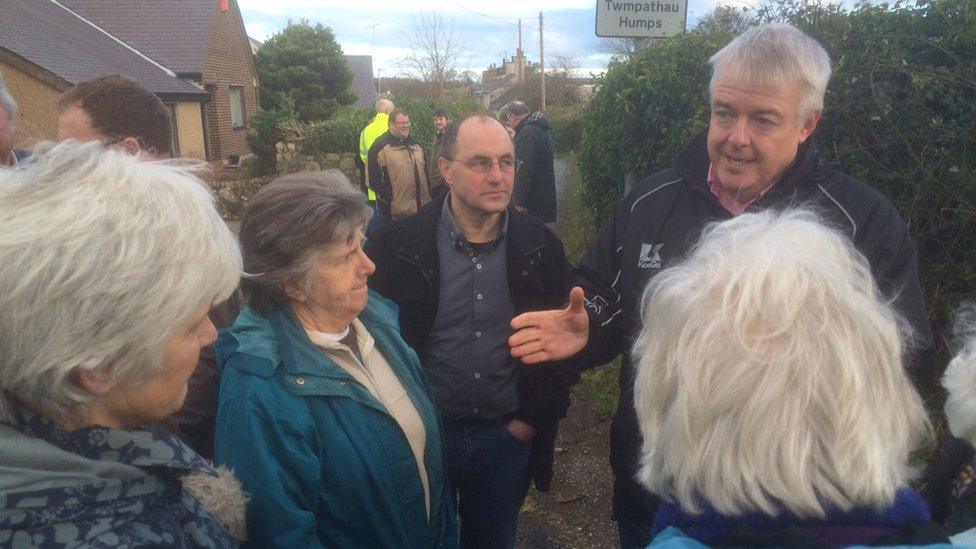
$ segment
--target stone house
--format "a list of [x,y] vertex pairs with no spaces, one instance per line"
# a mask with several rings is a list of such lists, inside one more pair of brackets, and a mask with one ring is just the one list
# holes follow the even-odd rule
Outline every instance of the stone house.
[[179,79],[173,71],[116,38],[57,2],[49,0],[5,0],[0,11],[0,69],[12,94],[20,105],[15,123],[15,148],[28,148],[39,141],[56,139],[59,95],[79,82],[103,75],[121,74],[135,78],[142,85],[156,94],[170,109],[176,130],[173,136],[175,149],[183,156],[207,158],[203,128],[203,107],[209,99],[208,93],[199,85]]
[[251,48],[237,0],[59,0],[62,5],[174,72],[177,77],[204,89],[208,96],[202,111],[206,151],[206,158],[217,167],[234,167],[250,153],[246,140],[248,121],[259,111],[258,80]]

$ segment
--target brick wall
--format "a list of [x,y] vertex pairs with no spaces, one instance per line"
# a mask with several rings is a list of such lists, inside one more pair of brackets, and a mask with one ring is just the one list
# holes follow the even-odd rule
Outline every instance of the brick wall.
[[232,155],[244,156],[250,153],[246,140],[247,128],[233,128],[228,89],[232,86],[242,86],[244,93],[245,127],[258,108],[257,77],[252,65],[250,46],[244,32],[236,0],[229,0],[229,10],[220,12],[218,1],[213,2],[215,11],[210,44],[205,64],[203,82],[211,92],[211,101],[204,120],[208,125],[208,149],[220,156],[211,158],[212,162],[226,161]]
[[29,149],[39,141],[56,140],[58,117],[57,102],[61,92],[27,73],[0,60],[0,71],[3,75],[8,88],[18,105],[18,112],[14,122],[14,147],[20,149]]

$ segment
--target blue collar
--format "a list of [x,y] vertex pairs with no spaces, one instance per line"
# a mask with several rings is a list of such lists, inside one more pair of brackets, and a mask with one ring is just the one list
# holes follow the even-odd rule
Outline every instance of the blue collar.
[[721,538],[739,526],[750,526],[762,531],[773,531],[795,526],[811,527],[829,525],[896,527],[918,522],[930,521],[930,513],[926,503],[915,491],[907,488],[897,490],[893,504],[882,510],[860,507],[848,511],[830,510],[823,519],[796,518],[785,511],[775,516],[753,513],[735,517],[722,515],[707,504],[702,504],[702,514],[691,514],[681,509],[678,504],[663,501],[654,520],[653,532],[655,536],[668,527],[678,527],[685,535],[704,543],[709,543]]

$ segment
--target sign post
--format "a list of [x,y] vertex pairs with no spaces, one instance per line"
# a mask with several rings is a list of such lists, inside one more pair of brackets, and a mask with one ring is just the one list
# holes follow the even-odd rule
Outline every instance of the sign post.
[[595,32],[599,37],[664,38],[681,34],[685,31],[687,9],[687,0],[649,0],[645,1],[617,0],[597,0]]

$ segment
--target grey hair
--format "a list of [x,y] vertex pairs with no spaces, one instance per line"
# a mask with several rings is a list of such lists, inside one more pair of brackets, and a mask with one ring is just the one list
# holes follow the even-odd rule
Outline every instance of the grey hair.
[[5,83],[2,73],[0,73],[0,106],[2,106],[5,111],[9,121],[13,121],[17,111],[18,106]]
[[633,350],[636,364],[635,405],[644,440],[640,460],[639,480],[656,493],[694,513],[706,502],[719,512],[732,516],[755,512],[773,515],[784,509],[799,517],[825,517],[825,510],[890,506],[898,489],[917,473],[909,464],[909,452],[925,441],[931,429],[922,402],[903,368],[903,343],[908,325],[878,291],[867,261],[842,234],[823,225],[816,215],[804,210],[747,214],[708,227],[688,259],[653,278],[644,292],[641,309],[644,325]]
[[529,114],[529,108],[523,101],[513,100],[506,105],[505,109],[509,114],[518,116],[523,115]]
[[950,430],[954,436],[965,440],[976,446],[976,303],[969,303],[959,308],[955,316],[954,331],[955,355],[947,367],[942,382],[948,393],[945,410]]
[[800,103],[797,107],[797,115],[804,120],[816,111],[823,109],[823,100],[831,72],[830,58],[822,46],[815,40],[792,25],[780,23],[769,23],[752,28],[736,38],[709,59],[713,69],[709,87],[709,97],[713,98],[716,85],[720,80],[727,78],[769,87],[778,87],[790,83],[800,84],[802,94]]
[[364,194],[353,187],[346,176],[339,170],[328,170],[323,172],[305,172],[279,177],[261,189],[250,202],[241,220],[240,237],[244,258],[244,276],[240,286],[248,305],[263,314],[288,301],[284,291],[285,284],[295,283],[307,291],[311,283],[310,273],[322,247],[347,242],[364,229],[373,214]]
[[242,262],[236,241],[216,211],[206,186],[194,175],[202,165],[177,161],[141,162],[123,152],[106,149],[96,142],[84,144],[70,141],[59,144],[40,144],[28,162],[14,170],[0,171],[0,311],[0,417],[10,416],[8,395],[39,409],[54,421],[86,415],[98,399],[72,382],[77,369],[104,372],[112,383],[139,383],[163,370],[162,353],[174,330],[204,301],[226,299],[238,283]]

